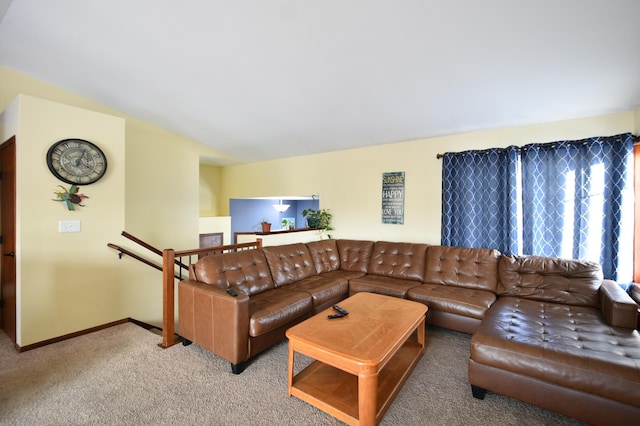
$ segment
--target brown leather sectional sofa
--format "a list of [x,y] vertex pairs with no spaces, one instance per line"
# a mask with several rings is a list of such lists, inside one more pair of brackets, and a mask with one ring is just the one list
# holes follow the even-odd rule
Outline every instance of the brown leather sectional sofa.
[[428,306],[427,323],[472,334],[468,379],[475,397],[482,398],[487,390],[513,397],[594,424],[633,424],[640,418],[640,335],[637,330],[637,305],[615,282],[603,280],[599,265],[589,262],[535,256],[523,257],[502,255],[497,250],[436,246],[415,243],[350,240],[324,240],[303,244],[290,244],[204,257],[191,267],[189,279],[179,283],[179,330],[186,343],[194,342],[231,362],[233,373],[240,373],[251,358],[285,338],[285,331],[293,325],[357,292],[373,292],[422,302]]

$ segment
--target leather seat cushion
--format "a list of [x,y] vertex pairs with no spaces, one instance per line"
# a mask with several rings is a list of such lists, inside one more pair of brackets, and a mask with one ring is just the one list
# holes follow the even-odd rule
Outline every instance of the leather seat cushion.
[[640,407],[640,335],[637,330],[608,326],[597,308],[550,303],[514,297],[507,297],[498,299],[487,313],[478,330],[471,339],[471,359],[479,363],[628,404]]
[[286,290],[307,292],[312,298],[314,307],[320,306],[327,302],[340,299],[347,295],[349,290],[349,283],[347,279],[328,275],[321,275],[310,277],[286,286]]
[[408,289],[407,296],[408,299],[420,302],[426,304],[430,310],[434,310],[441,311],[478,319],[483,319],[486,312],[496,300],[496,294],[490,291],[473,289],[436,284],[427,284],[429,283]]
[[362,277],[349,280],[349,293],[354,294],[360,292],[367,292],[380,294],[402,298],[406,298],[407,291],[412,288],[421,285],[420,283],[413,280],[401,279],[375,275],[366,275]]
[[348,281],[353,279],[362,277],[366,275],[365,273],[356,271],[338,270],[326,272],[320,275],[326,278],[337,279],[342,278],[348,280]]
[[256,337],[289,323],[304,315],[307,315],[312,309],[313,304],[311,296],[307,293],[303,292],[290,291],[282,289],[275,289],[256,294],[251,296],[249,302],[249,336]]

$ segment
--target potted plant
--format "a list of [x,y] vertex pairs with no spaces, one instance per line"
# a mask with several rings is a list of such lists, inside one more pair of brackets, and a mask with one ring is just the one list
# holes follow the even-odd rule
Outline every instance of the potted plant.
[[[304,209],[302,212],[302,216],[306,218],[307,223],[307,227],[317,229],[319,229],[324,232],[333,230],[332,225],[331,227],[332,213],[327,209]],[[332,238],[330,234],[327,234],[328,238]]]
[[268,233],[271,229],[271,223],[265,218],[263,218],[261,222],[262,232]]

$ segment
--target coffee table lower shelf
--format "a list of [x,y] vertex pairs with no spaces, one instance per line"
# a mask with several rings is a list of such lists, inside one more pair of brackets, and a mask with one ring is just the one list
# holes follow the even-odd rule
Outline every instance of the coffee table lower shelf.
[[[344,371],[319,361],[315,361],[294,377],[291,391],[292,395],[322,410],[347,423],[355,425],[359,425],[358,384],[358,376]],[[424,351],[423,346],[416,341],[408,340],[402,345],[391,359],[378,374],[378,382],[376,408],[376,423],[380,421],[421,357]]]

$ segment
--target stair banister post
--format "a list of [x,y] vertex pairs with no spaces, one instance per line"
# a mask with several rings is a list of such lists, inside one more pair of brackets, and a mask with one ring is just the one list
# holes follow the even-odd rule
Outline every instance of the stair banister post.
[[174,273],[175,251],[172,249],[164,249],[162,253],[163,259],[163,327],[162,334],[163,338],[162,342],[159,346],[166,348],[173,346],[177,343],[175,337],[175,304]]

